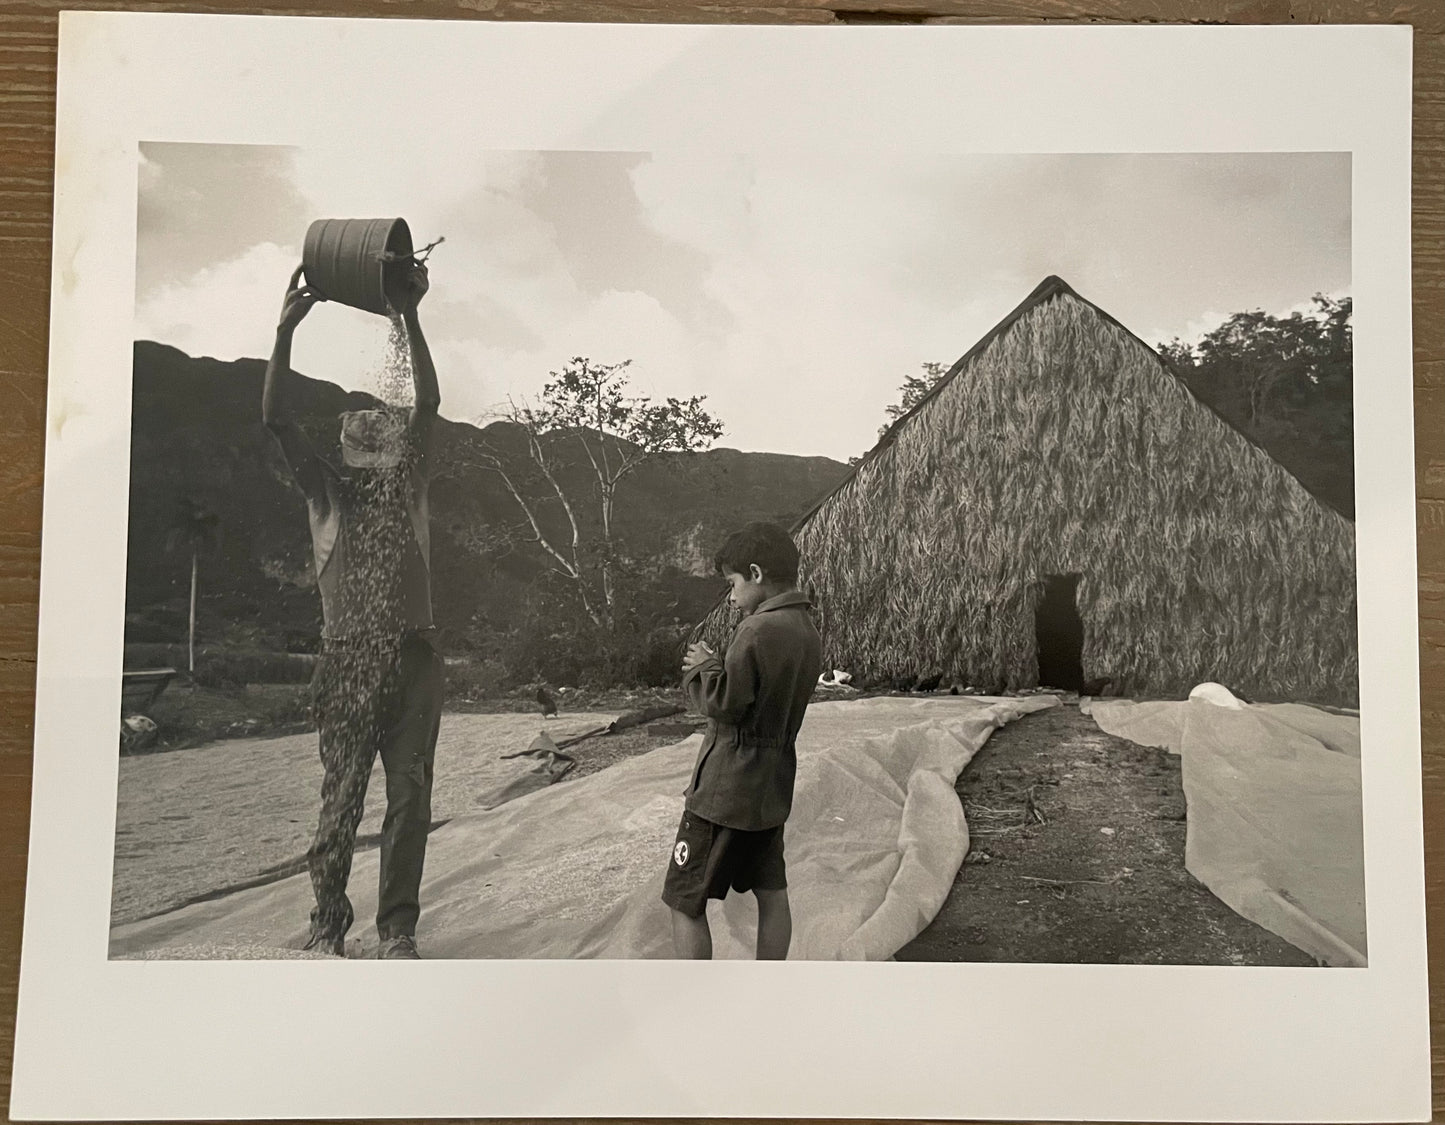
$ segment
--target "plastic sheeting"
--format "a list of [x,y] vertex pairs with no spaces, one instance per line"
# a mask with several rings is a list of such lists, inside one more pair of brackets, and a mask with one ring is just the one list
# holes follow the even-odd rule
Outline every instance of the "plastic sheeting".
[[[1055,696],[1025,698],[873,699],[814,704],[800,735],[798,785],[786,836],[795,935],[790,956],[799,959],[881,959],[889,957],[931,921],[948,893],[968,847],[967,829],[954,786],[958,775],[994,729],[1027,713],[1059,704]],[[699,737],[695,736],[574,781],[564,782],[497,807],[460,816],[431,835],[418,939],[425,956],[445,958],[667,957],[672,953],[669,911],[658,898]],[[112,929],[112,957],[253,957],[302,945],[312,898],[305,875]],[[751,957],[756,939],[753,896],[734,896],[710,907],[716,957]],[[350,885],[359,921],[374,915],[378,856],[372,852],[357,856]],[[359,923],[364,949],[375,946],[374,928]]]
[[1139,703],[1099,700],[1091,705],[1091,716],[1106,733],[1180,754],[1187,807],[1186,868],[1232,909],[1329,965],[1364,966],[1367,954],[1359,729],[1358,716],[1338,714],[1299,704],[1247,705],[1234,711],[1204,701]]
[[[195,748],[120,759],[111,922],[131,922],[223,888],[265,881],[274,870],[299,870],[315,827],[322,774],[315,733],[237,740]],[[569,713],[545,722],[537,713],[449,714],[444,717],[437,746],[432,811],[434,821],[502,803],[552,783],[560,770],[548,754],[505,757],[526,750],[542,726],[559,740],[607,725],[612,713]],[[384,770],[378,759],[371,778],[359,837],[378,836],[385,812]]]

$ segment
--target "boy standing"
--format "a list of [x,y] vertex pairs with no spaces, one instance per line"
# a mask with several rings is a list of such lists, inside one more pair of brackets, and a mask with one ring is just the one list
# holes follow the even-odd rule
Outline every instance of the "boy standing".
[[723,899],[730,889],[754,893],[758,904],[757,959],[785,959],[792,938],[783,846],[784,825],[791,808],[796,770],[795,740],[821,671],[821,639],[809,613],[810,601],[797,587],[799,553],[788,532],[773,523],[752,523],[730,536],[714,558],[716,569],[730,584],[729,602],[745,615],[721,659],[704,644],[691,645],[684,663],[683,688],[692,707],[710,719],[686,795],[685,807],[664,885],[663,900],[672,910],[674,947],[679,957],[710,959],[713,945],[705,910],[709,898]]
[[263,419],[279,444],[295,480],[306,499],[324,623],[322,652],[312,685],[324,775],[318,826],[307,859],[316,901],[306,948],[341,955],[354,912],[346,891],[368,781],[378,753],[385,769],[387,806],[382,831],[377,924],[382,959],[416,959],[415,931],[419,915],[419,891],[429,827],[433,766],[442,702],[443,664],[429,639],[433,631],[429,573],[428,458],[440,400],[435,370],[417,315],[417,305],[429,288],[426,268],[416,263],[408,275],[399,313],[406,329],[416,400],[409,413],[387,409],[349,412],[341,416],[341,467],[320,456],[284,406],[295,327],[324,295],[300,285],[301,269],[291,277],[263,391]]

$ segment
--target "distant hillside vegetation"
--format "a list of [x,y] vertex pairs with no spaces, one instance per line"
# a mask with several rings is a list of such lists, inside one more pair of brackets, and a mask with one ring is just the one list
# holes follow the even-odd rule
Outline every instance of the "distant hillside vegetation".
[[[197,503],[220,517],[218,543],[200,562],[200,638],[204,643],[303,651],[314,650],[321,625],[304,503],[259,415],[265,361],[196,359],[166,345],[135,343],[127,584],[128,642],[184,642],[190,555],[167,547],[179,512]],[[721,589],[710,567],[711,553],[727,530],[751,519],[770,519],[790,524],[846,474],[846,466],[830,460],[720,449],[693,455],[663,455],[646,463],[624,484],[616,521],[635,581],[640,625],[699,620]],[[536,623],[542,569],[534,554],[502,545],[500,531],[518,520],[517,509],[493,474],[475,464],[483,430],[443,419],[439,425],[431,498],[434,607],[443,646],[450,652],[484,655],[525,620]],[[375,404],[372,397],[295,374],[290,399],[298,419],[325,452],[337,455],[337,414]],[[563,464],[563,480],[585,489],[590,467]],[[500,422],[485,431],[493,446],[517,438]]]

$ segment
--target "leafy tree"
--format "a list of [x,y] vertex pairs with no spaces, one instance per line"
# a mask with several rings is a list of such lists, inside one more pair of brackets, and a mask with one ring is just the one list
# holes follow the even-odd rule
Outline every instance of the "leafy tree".
[[167,534],[166,551],[181,549],[190,553],[191,559],[188,644],[188,672],[195,673],[195,644],[198,585],[198,565],[200,554],[213,552],[219,541],[220,516],[191,497],[181,498],[173,523]]
[[917,405],[947,372],[948,366],[941,363],[929,361],[921,365],[922,374],[908,375],[899,389],[900,401],[884,409],[889,421],[879,428],[879,437],[887,432],[891,425]]
[[[948,366],[937,362],[929,361],[921,364],[921,374],[908,375],[899,388],[899,401],[886,407],[885,412],[888,419],[878,430],[878,435],[881,439],[896,422],[918,404],[948,371]],[[860,454],[848,458],[847,465],[857,466],[863,459]]]
[[1235,314],[1193,345],[1175,338],[1158,351],[1197,396],[1248,437],[1267,450],[1315,494],[1344,514],[1353,516],[1353,379],[1351,297],[1336,300],[1317,293],[1308,312],[1296,311],[1282,317],[1255,310]]
[[[656,400],[631,394],[626,372],[632,360],[600,365],[585,357],[574,357],[559,371],[552,371],[537,401],[510,401],[497,420],[511,423],[516,442],[488,438],[480,464],[498,476],[518,507],[519,523],[500,532],[501,540],[531,544],[543,553],[550,569],[567,580],[594,626],[611,632],[619,625],[619,571],[622,561],[615,517],[622,484],[644,461],[661,453],[693,453],[709,447],[723,432],[722,424],[705,409],[705,396]],[[576,463],[587,467],[587,487],[578,487],[565,470]]]

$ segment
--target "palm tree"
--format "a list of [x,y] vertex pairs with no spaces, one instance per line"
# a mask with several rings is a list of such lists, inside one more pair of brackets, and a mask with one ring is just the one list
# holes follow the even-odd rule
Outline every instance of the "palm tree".
[[180,500],[175,520],[167,536],[166,551],[172,551],[180,547],[188,550],[191,556],[191,569],[188,648],[189,672],[195,673],[195,639],[198,584],[198,563],[200,555],[214,550],[219,540],[220,516],[190,496]]

